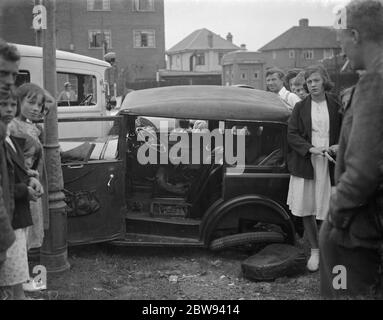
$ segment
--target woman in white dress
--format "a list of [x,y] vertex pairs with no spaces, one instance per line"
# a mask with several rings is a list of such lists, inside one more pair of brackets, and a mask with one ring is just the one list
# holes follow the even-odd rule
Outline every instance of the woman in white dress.
[[309,93],[306,99],[296,104],[289,121],[288,130],[288,141],[290,150],[288,157],[288,165],[291,175],[287,203],[293,215],[302,217],[304,230],[311,247],[311,254],[306,267],[311,271],[317,271],[319,267],[319,253],[317,220],[324,220],[327,214],[331,192],[331,186],[334,182],[333,177],[334,164],[330,161],[328,155],[335,157],[341,124],[340,104],[334,96],[327,93],[332,87],[328,74],[322,66],[314,66],[305,69],[305,78]]

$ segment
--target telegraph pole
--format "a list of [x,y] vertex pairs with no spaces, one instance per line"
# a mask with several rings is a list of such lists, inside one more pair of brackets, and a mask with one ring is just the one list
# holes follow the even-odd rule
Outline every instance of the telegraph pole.
[[[45,150],[48,179],[49,211],[49,230],[45,230],[45,234],[40,256],[40,263],[46,267],[48,273],[53,273],[62,272],[68,270],[70,266],[67,259],[67,224],[66,205],[64,201],[63,186],[63,177],[62,173],[58,139],[57,104],[49,112],[44,121],[45,140],[44,149]],[[54,97],[56,97],[57,86],[56,69],[56,26],[55,22],[56,10],[56,0],[44,0],[43,3],[46,9],[46,29],[42,29],[43,51],[43,68],[44,88]]]

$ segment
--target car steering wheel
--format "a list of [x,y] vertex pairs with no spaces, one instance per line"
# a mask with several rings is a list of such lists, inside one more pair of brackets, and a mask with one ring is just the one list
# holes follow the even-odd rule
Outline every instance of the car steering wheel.
[[80,106],[84,105],[88,105],[92,99],[93,98],[93,94],[91,93],[87,95],[79,104]]
[[261,166],[266,164],[269,160],[279,152],[282,150],[279,148],[273,151],[267,156],[257,164],[257,166]]
[[[157,135],[146,128],[142,127],[138,127],[137,129],[136,127],[136,132],[137,136],[140,135],[144,137],[149,137],[148,141],[141,141],[144,142],[150,148],[160,153],[166,153],[167,151],[167,149],[164,143],[161,142],[157,137]],[[158,141],[161,143],[156,143],[152,141]]]

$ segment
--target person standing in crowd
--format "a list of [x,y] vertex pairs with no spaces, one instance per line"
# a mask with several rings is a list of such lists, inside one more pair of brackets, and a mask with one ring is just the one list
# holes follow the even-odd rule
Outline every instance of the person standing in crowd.
[[[11,225],[14,202],[13,201],[13,196],[11,192],[11,184],[9,180],[8,171],[5,153],[5,145],[6,127],[0,122],[0,177],[1,181],[0,204],[0,269],[6,259],[6,254],[8,249],[15,242],[15,234]],[[7,44],[7,43],[0,39],[0,93],[7,93],[12,85],[14,85],[18,71],[18,66],[20,57],[15,47]],[[0,286],[0,298],[3,298],[4,292]]]
[[291,91],[297,95],[301,100],[303,100],[307,97],[308,93],[308,91],[304,76],[304,72],[300,72],[296,77],[291,80]]
[[3,92],[7,93],[15,83],[18,72],[19,65],[20,61],[20,56],[15,46],[10,45],[1,39],[0,40],[0,92]]
[[[25,165],[30,175],[38,178],[44,190],[48,190],[47,172],[46,172],[44,152],[42,143],[43,133],[41,126],[37,125],[36,122],[42,119],[46,103],[46,92],[40,87],[32,83],[26,83],[17,88],[16,93],[20,110],[20,114],[10,123],[9,128],[12,136],[28,139],[30,143],[25,145],[24,152]],[[43,196],[35,201],[30,201],[30,206],[33,223],[31,227],[27,228],[27,249],[29,253],[39,251],[42,245],[44,236],[44,229],[49,229],[49,209],[47,193],[44,193]],[[25,291],[38,291],[40,286],[31,279],[23,286]]]
[[[12,215],[12,226],[14,230],[16,239],[12,246],[7,250],[6,259],[0,269],[0,286],[6,293],[8,299],[26,299],[22,284],[29,279],[29,272],[26,242],[26,227],[33,225],[30,209],[29,200],[36,201],[41,195],[42,189],[40,184],[28,176],[24,163],[23,151],[21,146],[25,143],[25,140],[11,136],[7,127],[7,132],[5,140],[5,149],[7,160],[7,167],[10,180],[13,184],[14,208]],[[13,88],[8,93],[0,92],[0,120],[6,127],[20,111],[17,105],[17,98]],[[35,188],[31,183],[35,183]]]
[[325,69],[320,66],[313,66],[305,69],[305,78],[310,94],[302,101],[296,104],[288,124],[288,142],[291,149],[288,155],[288,167],[291,174],[287,202],[293,215],[302,217],[304,229],[311,248],[311,254],[307,264],[308,271],[317,271],[319,267],[319,253],[317,220],[324,220],[327,214],[331,191],[331,186],[334,182],[332,178],[333,165],[325,156],[325,152],[334,153],[336,149],[341,125],[340,104],[328,92],[332,87],[329,77]]
[[278,94],[282,101],[289,110],[293,109],[296,103],[300,101],[300,98],[295,94],[287,90],[284,86],[284,80],[285,76],[282,70],[275,68],[269,68],[266,72],[266,81],[267,89],[272,92]]
[[288,70],[284,80],[284,85],[287,90],[291,92],[293,92],[292,89],[292,82],[301,71],[302,73],[302,69],[295,69],[297,68],[289,70]]
[[[353,70],[366,70],[356,85],[351,104],[345,111],[339,145],[335,175],[336,183],[335,191],[331,198],[328,219],[323,223],[320,233],[321,262],[320,271],[321,295],[326,298],[349,297],[383,297],[382,267],[383,259],[383,195],[382,191],[383,187],[383,84],[383,0],[353,0],[344,8],[339,10],[336,22],[338,40]],[[333,274],[335,266],[342,266],[344,281],[339,281],[334,287],[334,279],[338,274]]]
[[10,209],[11,211],[10,204],[11,200],[9,194],[10,188],[8,180],[8,174],[6,166],[6,161],[4,149],[4,144],[6,132],[5,126],[0,122],[0,268],[6,259],[6,252],[8,248],[12,245],[15,240],[15,236],[11,224]]

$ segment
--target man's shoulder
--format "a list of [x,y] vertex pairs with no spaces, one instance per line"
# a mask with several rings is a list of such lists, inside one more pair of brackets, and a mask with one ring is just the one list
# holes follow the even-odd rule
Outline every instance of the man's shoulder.
[[374,110],[380,113],[381,107],[382,102],[383,104],[383,73],[374,71],[367,73],[360,79],[355,88],[355,90],[351,105],[352,110],[353,108],[353,113],[358,114],[367,114],[369,113],[374,114]]
[[368,72],[361,77],[356,86],[356,90],[363,88],[369,87],[374,88],[381,86],[383,86],[383,70],[376,70],[372,72]]

